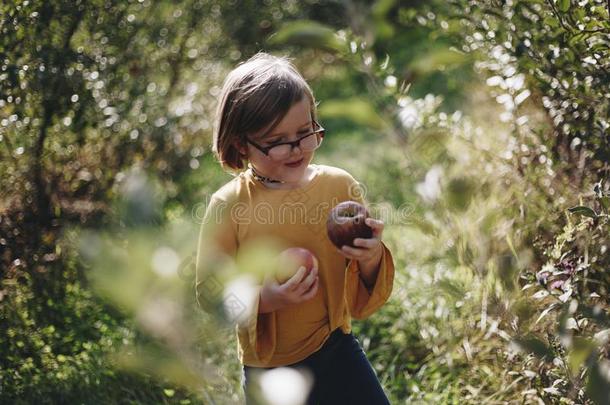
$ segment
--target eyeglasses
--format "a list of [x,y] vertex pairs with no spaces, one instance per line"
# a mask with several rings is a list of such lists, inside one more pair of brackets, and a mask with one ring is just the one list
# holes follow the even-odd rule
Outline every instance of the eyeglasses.
[[267,156],[274,160],[283,160],[289,157],[293,148],[298,146],[302,152],[310,152],[320,147],[326,130],[315,121],[312,122],[317,129],[316,129],[293,142],[284,142],[271,145],[266,147],[259,145],[246,138],[247,142],[251,144]]

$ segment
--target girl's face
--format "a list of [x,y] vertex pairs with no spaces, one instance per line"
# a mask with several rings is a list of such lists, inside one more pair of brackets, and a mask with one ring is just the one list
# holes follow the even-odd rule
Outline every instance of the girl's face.
[[[306,177],[308,166],[314,156],[314,151],[306,152],[302,151],[300,147],[293,147],[289,156],[282,160],[275,160],[265,154],[251,144],[247,142],[247,158],[258,174],[273,179],[295,184],[302,182]],[[308,97],[303,97],[301,101],[295,103],[275,128],[267,135],[263,137],[265,130],[251,136],[250,140],[262,147],[269,147],[276,143],[294,141],[312,132],[313,126]]]

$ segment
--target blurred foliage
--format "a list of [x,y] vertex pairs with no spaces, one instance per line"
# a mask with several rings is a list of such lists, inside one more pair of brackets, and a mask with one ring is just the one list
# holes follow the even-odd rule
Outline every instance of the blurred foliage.
[[[394,297],[377,315],[353,325],[393,403],[610,403],[608,211],[609,207],[610,19],[607,3],[600,0],[426,1],[212,1],[19,1],[0,4],[0,241],[0,315],[0,402],[230,403],[241,400],[235,338],[218,295],[205,312],[196,307],[192,272],[196,235],[207,197],[230,178],[209,153],[213,113],[223,76],[239,61],[262,49],[290,55],[313,87],[328,134],[316,161],[346,168],[366,186],[372,213],[386,221],[385,239],[395,256],[397,271]],[[220,266],[211,251],[209,267]],[[211,287],[223,290],[226,279]]]

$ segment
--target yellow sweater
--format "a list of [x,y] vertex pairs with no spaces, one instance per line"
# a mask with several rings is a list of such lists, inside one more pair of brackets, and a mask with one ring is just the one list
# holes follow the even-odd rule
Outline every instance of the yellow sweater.
[[310,250],[319,260],[319,286],[317,294],[311,300],[269,313],[258,314],[258,296],[253,302],[251,314],[246,321],[237,325],[238,351],[242,363],[249,366],[264,367],[284,366],[298,362],[320,349],[332,331],[339,327],[346,333],[351,332],[351,318],[360,319],[368,317],[385,303],[391,294],[394,276],[393,258],[386,245],[375,284],[369,292],[360,277],[357,262],[349,260],[339,254],[326,235],[326,219],[331,208],[342,201],[353,200],[364,203],[357,181],[347,172],[339,168],[322,165],[310,165],[315,171],[315,177],[306,185],[297,189],[270,189],[252,177],[250,169],[242,172],[214,193],[209,203],[203,223],[197,258],[196,294],[199,303],[206,290],[203,285],[202,262],[206,249],[210,249],[209,240],[204,241],[204,227],[220,222],[212,237],[219,249],[234,258],[241,245],[262,237],[275,237],[282,241],[285,247],[296,246]]

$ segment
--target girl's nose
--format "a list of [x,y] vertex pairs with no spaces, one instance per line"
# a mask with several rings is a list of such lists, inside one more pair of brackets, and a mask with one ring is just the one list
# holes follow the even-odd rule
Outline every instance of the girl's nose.
[[[302,155],[303,153],[302,149],[301,149],[300,145],[296,145],[292,147],[291,151],[291,155],[296,154],[298,157],[298,155]],[[297,151],[299,152],[294,152]]]

